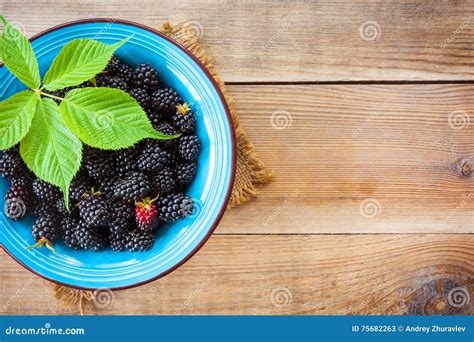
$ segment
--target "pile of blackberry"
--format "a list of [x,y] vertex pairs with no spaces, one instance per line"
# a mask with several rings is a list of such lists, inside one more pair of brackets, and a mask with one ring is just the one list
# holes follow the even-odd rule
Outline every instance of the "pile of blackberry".
[[147,251],[153,246],[159,227],[190,215],[195,208],[191,198],[184,193],[195,177],[201,140],[194,134],[196,122],[194,114],[176,91],[162,84],[157,70],[145,64],[132,68],[113,57],[105,71],[95,78],[96,86],[117,88],[128,92],[143,107],[155,129],[166,134],[182,134],[179,138],[171,140],[145,140],[128,149],[116,151],[104,151],[85,146],[81,168],[70,186],[69,211],[65,207],[62,193],[58,188],[35,177],[28,169],[20,157],[17,146],[0,153],[0,175],[10,180],[11,186],[5,196],[5,215],[13,220],[18,220],[31,213],[36,219],[31,233],[38,246],[51,246],[60,241],[71,248],[98,252],[110,248],[116,251]]

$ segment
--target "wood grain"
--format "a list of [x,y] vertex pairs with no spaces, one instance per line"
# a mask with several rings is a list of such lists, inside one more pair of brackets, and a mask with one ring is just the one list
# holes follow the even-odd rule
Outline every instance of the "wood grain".
[[347,233],[445,232],[462,233],[473,232],[474,187],[471,176],[464,176],[456,166],[459,159],[474,157],[474,95],[474,85],[289,85],[285,86],[230,86],[244,126],[262,158],[275,173],[275,180],[263,189],[259,197],[249,205],[229,211],[219,229],[220,233]]
[[100,17],[128,19],[157,28],[166,18],[173,21],[188,20],[200,34],[204,45],[214,58],[225,82],[263,82],[369,80],[433,80],[474,79],[472,39],[474,20],[471,1],[389,1],[385,0],[303,1],[197,1],[193,0],[167,1],[143,0],[138,3],[131,0],[83,1],[71,0],[1,0],[0,12],[24,29],[26,35],[31,36],[54,25],[77,19]]
[[[98,314],[320,314],[399,314],[405,313],[420,314],[473,314],[467,297],[464,303],[458,298],[454,307],[450,304],[448,294],[454,295],[452,291],[472,291],[474,284],[474,267],[472,263],[474,244],[474,235],[426,235],[296,236],[214,236],[197,255],[182,267],[163,279],[139,288],[115,292],[113,303],[100,309],[87,308],[87,313]],[[77,314],[77,308],[58,305],[47,282],[36,277],[23,269],[1,251],[0,256],[1,287],[0,300],[0,314]]]

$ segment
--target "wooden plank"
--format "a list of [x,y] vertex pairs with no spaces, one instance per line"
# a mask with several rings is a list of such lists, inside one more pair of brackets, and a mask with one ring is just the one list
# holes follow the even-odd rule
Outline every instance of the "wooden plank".
[[[98,310],[87,309],[87,313],[100,314],[345,314],[441,314],[473,314],[472,306],[468,296],[474,289],[474,267],[473,262],[474,235],[439,235],[283,236],[213,236],[199,253],[181,268],[163,279],[142,287],[114,293],[114,301]],[[0,314],[77,314],[77,308],[59,306],[53,297],[49,284],[27,272],[1,252],[0,257],[0,279],[1,283],[0,304]]]
[[218,230],[219,233],[412,233],[443,232],[464,233],[473,232],[474,189],[471,176],[463,176],[457,165],[458,159],[474,157],[474,85],[323,85],[289,86],[230,86],[244,127],[265,162],[275,173],[275,180],[263,189],[259,197],[252,203],[228,212]]
[[171,1],[141,0],[139,6],[132,0],[106,0],[98,1],[52,0],[41,1],[33,0],[1,0],[0,9],[5,16],[24,29],[26,35],[30,36],[50,27],[67,21],[86,18],[105,17],[128,19],[157,28],[166,18],[173,21],[188,20],[201,36],[203,43],[213,56],[224,80],[228,82],[244,82],[267,81],[272,82],[366,80],[433,80],[474,79],[472,36],[474,31],[473,1],[391,1],[387,0],[293,1],[260,1],[249,3],[245,1]]

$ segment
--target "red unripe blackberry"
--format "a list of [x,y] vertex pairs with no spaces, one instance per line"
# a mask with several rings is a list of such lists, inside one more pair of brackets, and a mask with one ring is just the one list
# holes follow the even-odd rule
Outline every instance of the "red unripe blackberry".
[[158,72],[154,68],[147,64],[140,64],[134,69],[133,74],[132,83],[135,88],[140,88],[146,90],[147,92],[151,92],[155,91],[158,87],[159,83],[159,76]]
[[135,209],[135,214],[136,222],[139,228],[143,230],[150,230],[155,229],[158,225],[159,221],[157,208],[154,202],[157,199],[151,199],[148,197],[138,202],[137,201]]

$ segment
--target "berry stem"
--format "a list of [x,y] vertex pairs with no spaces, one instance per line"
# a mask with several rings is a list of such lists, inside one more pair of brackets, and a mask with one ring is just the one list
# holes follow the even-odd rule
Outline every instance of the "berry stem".
[[33,249],[38,249],[44,246],[56,254],[58,254],[51,243],[48,239],[43,237],[35,244],[26,248],[27,251],[29,251]]

